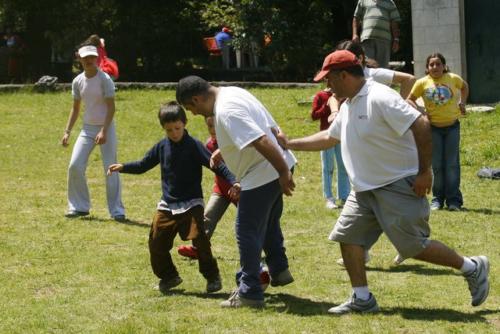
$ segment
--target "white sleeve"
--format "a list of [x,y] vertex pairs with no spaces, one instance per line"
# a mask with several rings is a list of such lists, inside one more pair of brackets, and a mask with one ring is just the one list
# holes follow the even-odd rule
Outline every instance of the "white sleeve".
[[376,82],[386,85],[388,85],[392,84],[395,73],[395,71],[389,69],[381,68],[371,68],[370,70],[365,73],[368,74],[370,78]]
[[346,112],[344,107],[343,109],[344,103],[341,107],[337,116],[328,129],[328,135],[331,137],[336,139],[340,141],[341,139],[342,118],[343,118]]
[[374,95],[374,103],[378,105],[377,110],[381,111],[382,116],[389,126],[401,136],[408,130],[413,123],[422,114],[403,99],[401,97],[397,92],[389,88],[388,88],[386,93]]
[[225,111],[223,117],[221,118],[221,122],[226,131],[233,142],[238,149],[241,150],[257,139],[263,136],[265,133],[261,128],[249,114],[248,110],[241,106],[234,103],[226,103],[223,107]]
[[104,97],[106,98],[110,98],[115,96],[115,88],[114,83],[110,77],[110,76],[105,74],[105,75],[102,76],[103,84]]
[[72,82],[72,95],[74,100],[81,100],[80,88],[79,87],[79,79],[78,81],[79,76],[77,76]]

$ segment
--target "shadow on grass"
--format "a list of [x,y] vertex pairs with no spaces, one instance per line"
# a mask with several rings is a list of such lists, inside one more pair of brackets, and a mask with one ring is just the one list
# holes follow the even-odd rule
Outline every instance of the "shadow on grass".
[[[485,316],[492,314],[500,314],[500,309],[483,309],[475,312],[467,313],[449,309],[422,308],[408,307],[384,307],[382,304],[380,315],[399,315],[405,319],[418,320],[458,322],[464,323],[477,322],[489,322]],[[338,305],[333,303],[316,301],[287,294],[280,293],[269,296],[266,300],[267,309],[273,309],[277,312],[283,312],[301,316],[322,315],[333,317],[327,312],[329,308]]]
[[333,306],[332,303],[327,302],[315,301],[307,298],[303,298],[296,296],[288,294],[279,293],[270,295],[266,299],[266,304],[268,309],[273,309],[277,312],[282,312],[294,314],[303,316],[318,315],[322,314],[327,315],[327,310]]
[[469,212],[480,213],[490,215],[498,215],[500,214],[500,210],[496,210],[488,208],[467,208],[463,207],[462,210],[464,212]]
[[113,223],[124,225],[136,226],[146,228],[150,228],[150,224],[141,222],[139,221],[128,219],[128,218],[122,221],[115,221],[114,219],[106,218],[101,218],[94,216],[90,215],[92,216],[88,216],[77,218],[83,221],[93,222],[108,223],[110,222]]
[[424,264],[402,264],[397,266],[393,266],[389,268],[370,267],[366,267],[366,271],[382,272],[397,273],[413,271],[415,274],[424,275],[450,275],[461,276],[461,274],[451,269],[445,267],[441,268],[435,268],[429,267]]
[[496,309],[485,309],[471,313],[466,313],[454,310],[448,309],[419,308],[411,307],[400,307],[386,308],[382,307],[380,313],[384,315],[401,315],[404,319],[419,320],[426,320],[430,321],[441,320],[451,322],[460,322],[464,323],[475,322],[489,322],[484,316],[492,314],[499,314],[500,310]]
[[203,299],[219,299],[221,302],[229,298],[230,294],[230,293],[223,292],[211,293],[210,294],[203,292],[199,292],[187,291],[181,288],[182,289],[174,289],[170,290],[166,293],[162,293],[162,295],[166,296],[175,295],[181,295],[195,297]]
[[[463,323],[480,322],[488,322],[488,319],[484,317],[491,314],[500,314],[500,309],[483,309],[479,311],[471,313],[466,313],[450,309],[419,308],[413,307],[385,307],[381,306],[381,312],[370,315],[373,316],[382,315],[387,316],[394,315],[403,317],[405,319],[418,320],[459,322]],[[330,317],[334,317],[327,312],[329,308],[339,305],[328,302],[316,301],[309,299],[283,293],[277,294],[265,294],[266,307],[262,310],[272,310],[281,313],[286,313],[301,316],[323,315]],[[199,292],[186,291],[183,289],[174,289],[163,295],[182,295],[195,297],[205,299],[217,299],[223,301],[230,297],[230,293],[214,293],[210,294]]]

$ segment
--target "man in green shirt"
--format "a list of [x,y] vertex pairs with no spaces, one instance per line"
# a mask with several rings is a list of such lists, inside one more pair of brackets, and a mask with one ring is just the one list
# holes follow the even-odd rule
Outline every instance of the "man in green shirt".
[[[367,56],[377,61],[379,67],[387,68],[390,59],[391,45],[392,41],[392,52],[397,52],[399,49],[399,37],[400,33],[399,29],[400,15],[395,4],[392,0],[359,0],[356,7],[352,23],[352,40],[357,42],[361,41],[363,47]],[[358,30],[361,25],[361,35],[359,37]]]

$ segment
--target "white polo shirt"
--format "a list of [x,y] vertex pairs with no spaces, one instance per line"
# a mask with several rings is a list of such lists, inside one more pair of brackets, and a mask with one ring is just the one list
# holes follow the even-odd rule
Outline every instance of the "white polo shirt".
[[418,154],[415,141],[410,127],[421,114],[402,99],[397,92],[386,86],[368,79],[356,96],[342,104],[338,115],[327,131],[330,136],[340,140],[343,161],[351,182],[354,191],[359,192],[378,188],[394,182],[407,176],[418,174]]
[[264,106],[251,94],[246,90],[236,87],[221,87],[217,96],[214,107],[215,123],[214,121],[218,145],[225,163],[230,170],[240,182],[242,190],[249,190],[266,184],[280,177],[275,169],[250,143],[265,135],[273,142],[281,153],[289,168],[295,165],[296,159],[290,150],[285,151],[279,146],[275,137],[270,130],[278,125]]
[[115,87],[113,82],[109,75],[99,70],[98,70],[96,75],[90,78],[86,77],[84,71],[75,78],[72,83],[72,94],[74,100],[83,100],[84,104],[84,108],[83,123],[91,125],[104,125],[107,113],[107,109],[106,98],[110,98],[115,96]]

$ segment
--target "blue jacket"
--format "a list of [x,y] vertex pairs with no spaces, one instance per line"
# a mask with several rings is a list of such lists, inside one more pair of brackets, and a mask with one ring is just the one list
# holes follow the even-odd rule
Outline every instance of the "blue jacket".
[[[162,193],[162,198],[165,202],[170,203],[185,201],[198,198],[203,198],[202,185],[202,166],[209,168],[209,163],[211,155],[207,148],[198,140],[190,136],[185,129],[185,134],[179,142],[175,143],[166,138],[163,139],[151,148],[146,154],[142,160],[126,163],[123,166],[122,173],[141,174],[160,164],[161,171]],[[216,174],[223,177],[232,184],[236,182],[233,175],[224,164],[221,164],[213,170]]]

